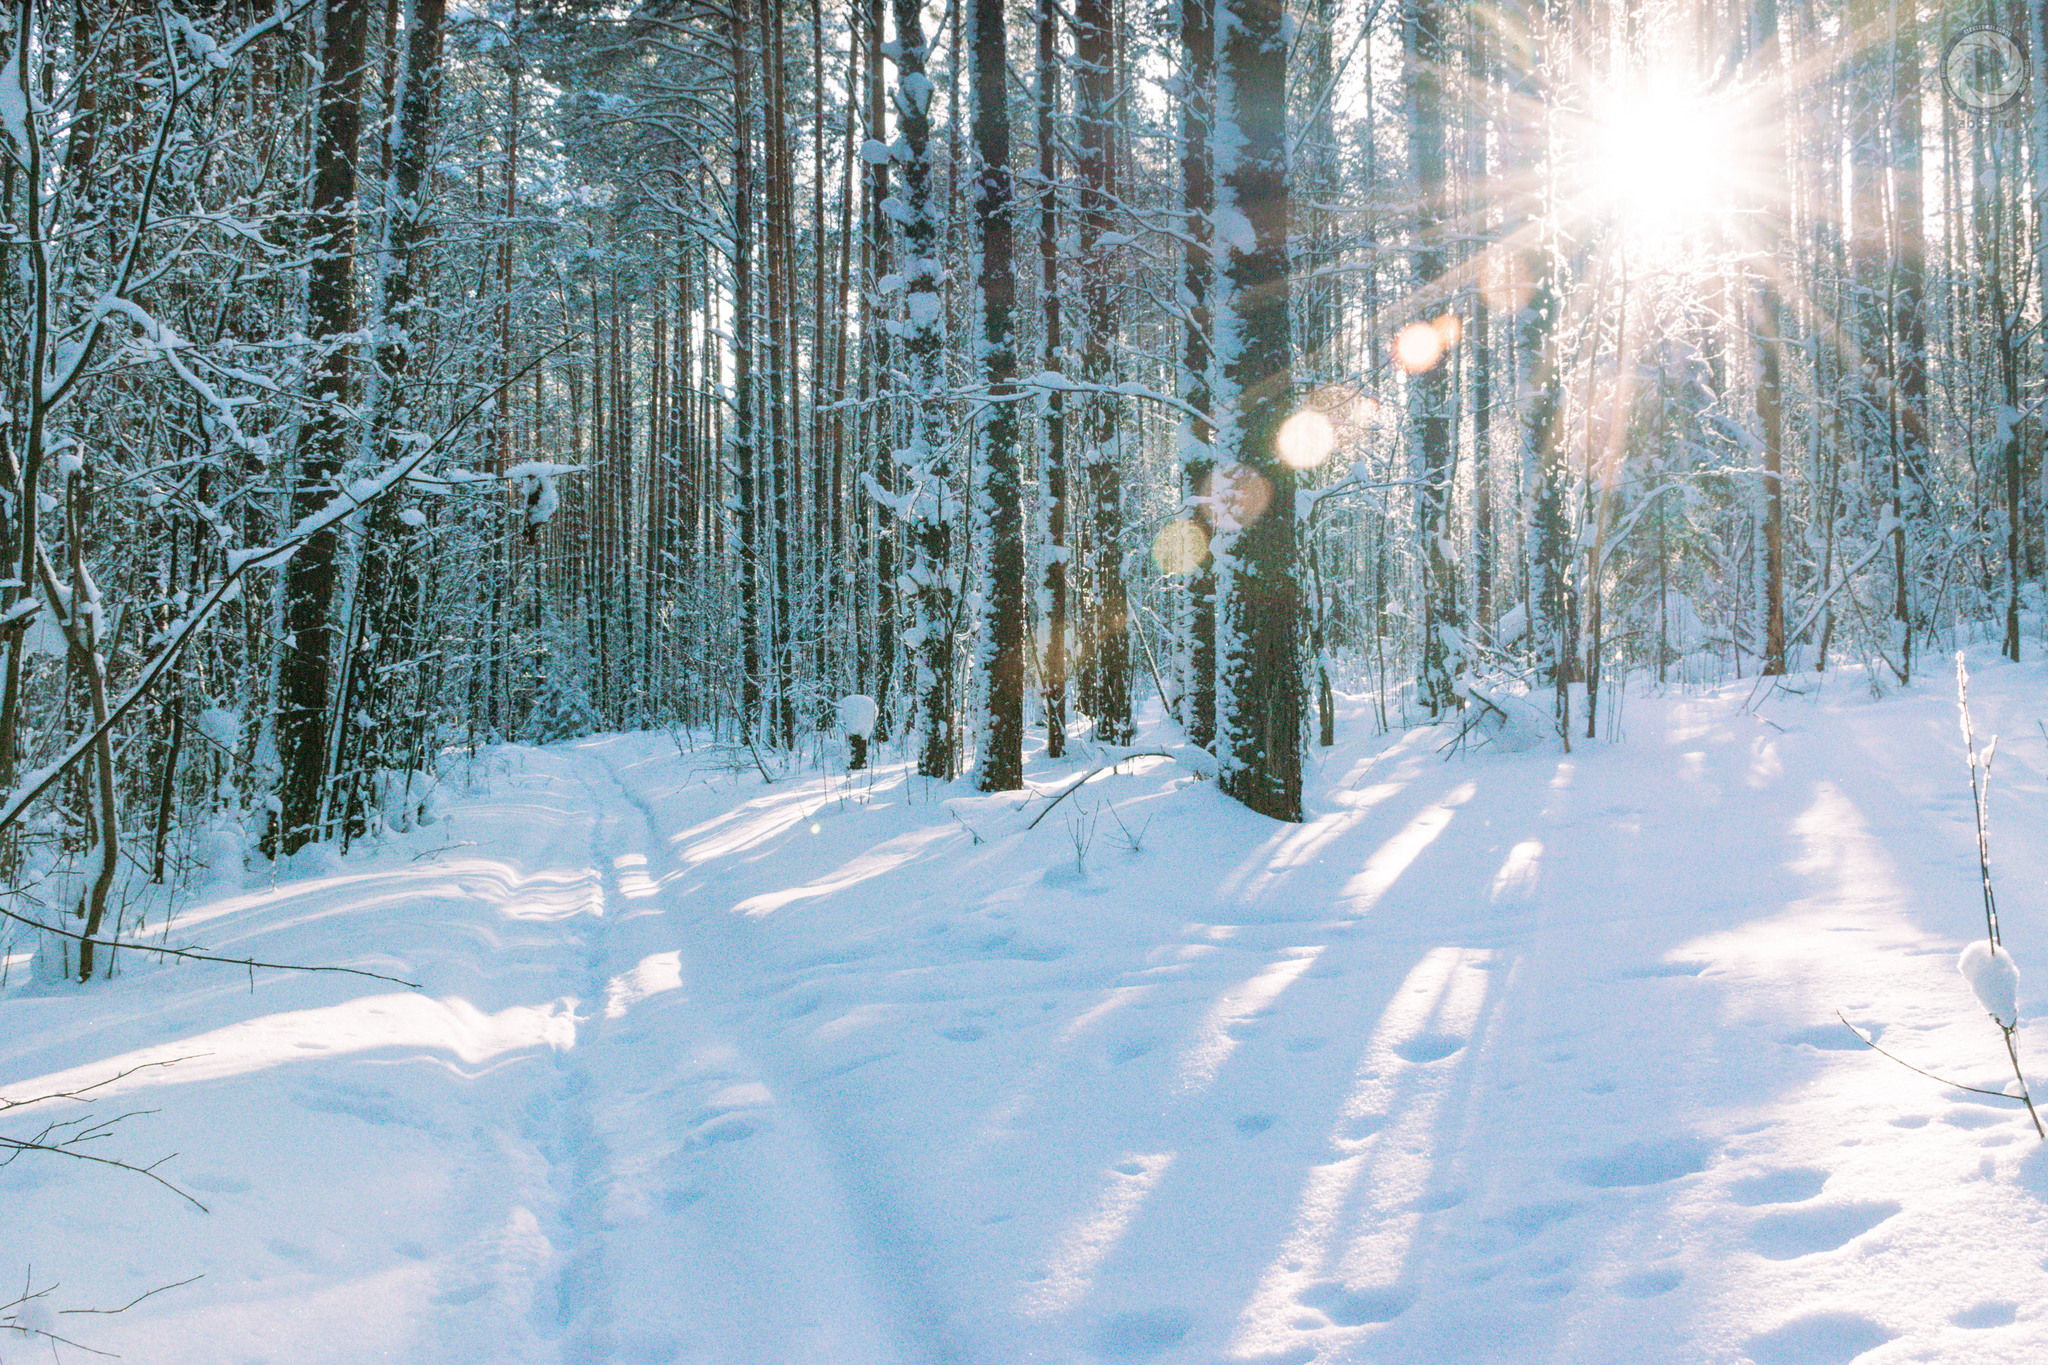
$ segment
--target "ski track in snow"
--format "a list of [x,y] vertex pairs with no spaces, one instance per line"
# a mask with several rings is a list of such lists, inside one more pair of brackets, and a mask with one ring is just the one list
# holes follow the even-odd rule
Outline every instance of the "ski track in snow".
[[[153,1159],[213,1208],[202,1216],[142,1182],[24,1158],[0,1169],[0,1270],[62,1281],[66,1306],[102,1306],[201,1270],[208,1278],[91,1325],[91,1344],[148,1362],[665,1362],[923,1365],[927,1362],[1706,1362],[1717,1365],[2039,1361],[2048,1353],[2048,1157],[2016,1105],[1945,1090],[1874,1056],[1839,1025],[1836,1009],[1920,1066],[1990,1089],[2009,1078],[1999,1037],[1953,964],[1981,927],[1970,806],[1951,697],[1939,683],[1873,704],[1838,677],[1822,695],[1631,697],[1626,745],[1444,759],[1441,731],[1372,738],[1361,706],[1321,764],[1308,821],[1286,828],[1239,811],[1172,763],[1139,758],[1024,829],[1043,804],[881,773],[761,783],[646,735],[495,752],[453,821],[337,860],[320,853],[180,914],[209,948],[363,965],[424,981],[419,993],[341,978],[132,963],[122,981],[87,992],[18,980],[0,999],[0,1094],[23,1096],[178,1057],[113,1087],[105,1107],[159,1111],[127,1121],[107,1154]],[[2048,954],[2048,745],[2028,734],[2048,704],[2039,666],[1985,667],[1972,684],[1980,736],[2003,730],[1991,834],[2006,940],[2024,972]],[[2035,976],[2021,976],[2021,1058],[2037,1066],[2048,1035],[2026,1018]],[[1040,760],[1031,780],[1049,794],[1087,765]]]

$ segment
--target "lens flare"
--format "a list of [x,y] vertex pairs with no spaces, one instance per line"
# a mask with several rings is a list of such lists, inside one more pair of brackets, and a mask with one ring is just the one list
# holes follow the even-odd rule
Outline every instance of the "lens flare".
[[1209,538],[1203,528],[1191,519],[1181,518],[1170,522],[1159,531],[1152,545],[1152,557],[1161,573],[1175,576],[1185,574],[1199,567],[1209,556]]
[[1586,140],[1584,169],[1593,212],[1614,215],[1639,238],[1660,239],[1675,250],[1689,229],[1728,210],[1734,198],[1733,172],[1743,140],[1727,105],[1674,81],[1628,98],[1615,97],[1599,107]]
[[1404,327],[1396,336],[1394,348],[1396,362],[1411,375],[1423,373],[1434,367],[1444,355],[1447,345],[1442,329],[1430,322],[1416,322]]
[[1284,422],[1276,436],[1275,445],[1277,455],[1282,463],[1296,470],[1306,470],[1316,468],[1328,460],[1335,448],[1336,432],[1328,417],[1321,412],[1311,408],[1298,411]]
[[1219,530],[1230,531],[1240,530],[1258,521],[1270,505],[1274,486],[1255,470],[1241,463],[1232,463],[1217,470],[1212,479],[1211,497]]

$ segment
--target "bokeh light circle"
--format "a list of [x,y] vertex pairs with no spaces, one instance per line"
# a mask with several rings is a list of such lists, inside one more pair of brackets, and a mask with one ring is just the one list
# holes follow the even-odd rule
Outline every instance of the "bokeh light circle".
[[1160,572],[1167,575],[1180,575],[1193,571],[1207,559],[1209,552],[1209,537],[1202,527],[1190,518],[1180,518],[1166,524],[1156,536],[1152,546],[1152,557]]
[[1328,417],[1319,411],[1309,407],[1295,413],[1283,423],[1275,439],[1276,454],[1282,463],[1296,470],[1309,470],[1320,466],[1328,460],[1335,448],[1336,432]]

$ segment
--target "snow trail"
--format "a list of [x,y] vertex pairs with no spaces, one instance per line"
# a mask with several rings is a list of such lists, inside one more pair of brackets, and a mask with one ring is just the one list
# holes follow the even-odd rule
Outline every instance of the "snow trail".
[[[1881,703],[1775,696],[1750,715],[1743,694],[1630,698],[1630,743],[1441,759],[1439,732],[1349,738],[1326,758],[1303,826],[1252,817],[1170,762],[1143,758],[1094,780],[1032,831],[1042,801],[920,781],[879,753],[873,773],[758,780],[640,735],[489,755],[454,821],[190,910],[211,946],[401,967],[426,988],[404,998],[326,977],[221,975],[137,962],[113,989],[0,995],[2,1092],[201,1048],[215,1055],[125,1081],[212,1215],[169,1214],[151,1194],[21,1162],[0,1169],[16,1255],[81,1267],[79,1288],[116,1303],[187,1264],[209,1278],[106,1322],[94,1344],[167,1365],[342,1362],[1072,1363],[1788,1362],[2037,1360],[2047,1331],[2048,1171],[2016,1104],[1946,1092],[1861,1048],[1835,1010],[1931,1070],[1995,1088],[2009,1077],[1999,1035],[1952,964],[1981,928],[1970,805],[1948,698],[1918,691]],[[2023,961],[2048,950],[2048,853],[2022,832],[2048,823],[2048,747],[2007,741],[1992,848],[2008,939]],[[1987,733],[2048,710],[2048,689],[2021,670],[1983,669],[1972,691]],[[2023,1059],[2048,1046],[2019,983]],[[1081,758],[1029,776],[1047,794],[1092,764]],[[108,1241],[163,1251],[93,1258]]]

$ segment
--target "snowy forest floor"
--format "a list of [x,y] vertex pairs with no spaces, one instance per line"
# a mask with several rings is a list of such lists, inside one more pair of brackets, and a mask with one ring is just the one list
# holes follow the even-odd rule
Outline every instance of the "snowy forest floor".
[[[880,771],[776,780],[648,733],[485,753],[442,823],[219,888],[181,912],[173,939],[232,954],[356,965],[421,981],[418,992],[347,977],[138,961],[89,990],[23,978],[0,996],[0,1094],[22,1099],[175,1057],[99,1091],[93,1114],[129,1113],[99,1154],[153,1160],[211,1212],[129,1174],[31,1154],[0,1170],[0,1275],[57,1285],[56,1307],[116,1307],[155,1285],[205,1275],[115,1316],[58,1316],[52,1331],[150,1365],[562,1362],[1537,1362],[2037,1362],[2048,1357],[2048,1155],[2018,1104],[1944,1089],[1863,1048],[1836,1010],[1921,1067],[1992,1090],[2011,1081],[1999,1037],[1953,964],[1984,923],[1952,677],[1936,666],[1921,685],[1880,702],[1852,671],[1753,702],[1753,684],[1627,700],[1625,742],[1444,755],[1445,729],[1377,735],[1358,701],[1310,781],[1308,822],[1288,828],[1244,812],[1173,760],[1136,758],[1027,825],[1091,759],[1031,760],[1032,801]],[[1978,736],[2000,733],[1991,838],[2007,941],[2024,973],[2048,962],[2048,674],[1973,658]],[[2048,1027],[2023,1024],[2021,1058],[2048,1076]],[[0,1361],[49,1359],[50,1345],[0,1333]]]

